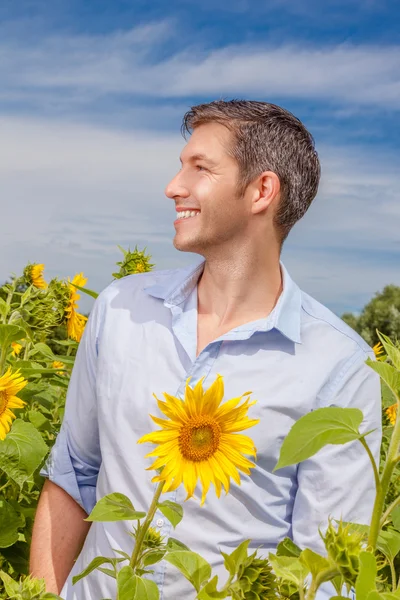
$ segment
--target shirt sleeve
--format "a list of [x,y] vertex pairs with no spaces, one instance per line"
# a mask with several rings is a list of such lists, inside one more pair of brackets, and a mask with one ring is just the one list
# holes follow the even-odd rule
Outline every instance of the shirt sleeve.
[[[295,499],[292,517],[293,541],[302,548],[308,547],[320,553],[326,553],[319,531],[325,532],[329,518],[366,524],[370,523],[375,495],[375,481],[372,466],[366,452],[359,440],[342,445],[327,445],[315,455],[298,465],[298,489]],[[381,421],[381,394],[379,376],[364,363],[368,355],[360,350],[345,365],[333,380],[327,392],[319,401],[319,407],[332,406],[358,408],[363,412],[364,419],[360,427],[361,432],[374,431],[365,438],[379,467],[380,448],[382,428]]]
[[96,490],[97,478],[101,462],[101,455],[99,441],[98,420],[96,394],[97,350],[99,331],[101,324],[101,295],[96,301],[92,310],[79,345],[68,389],[64,417],[60,431],[41,474],[62,488],[89,514],[96,502]]

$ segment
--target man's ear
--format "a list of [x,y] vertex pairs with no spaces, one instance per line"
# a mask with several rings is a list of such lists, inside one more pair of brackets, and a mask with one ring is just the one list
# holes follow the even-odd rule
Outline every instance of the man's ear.
[[279,196],[281,187],[279,177],[273,171],[264,171],[257,179],[255,183],[255,188],[253,198],[251,211],[255,214],[265,211],[270,207]]

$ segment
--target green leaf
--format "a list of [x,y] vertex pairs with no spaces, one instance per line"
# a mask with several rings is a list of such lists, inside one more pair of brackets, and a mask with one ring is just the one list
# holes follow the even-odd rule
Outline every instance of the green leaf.
[[207,600],[224,599],[228,597],[228,591],[217,591],[218,580],[218,576],[214,576],[200,591],[197,597],[198,600]]
[[132,600],[137,598],[136,593],[136,580],[137,576],[135,576],[134,572],[131,566],[125,565],[118,573],[117,578],[118,600]]
[[167,543],[167,550],[170,551],[183,550],[190,551],[190,548],[178,540],[172,537],[169,537]]
[[96,504],[89,516],[84,520],[89,521],[104,521],[139,520],[147,515],[145,512],[137,512],[129,498],[123,494],[119,493],[112,493],[100,499]]
[[329,568],[330,564],[327,559],[307,548],[301,552],[299,559],[308,569],[311,573],[314,578],[322,572]]
[[359,558],[359,571],[355,586],[356,596],[356,600],[364,600],[371,591],[375,590],[376,586],[377,565],[375,556],[371,553],[367,552],[361,552]]
[[1,570],[0,573],[0,578],[3,582],[4,586],[6,592],[9,597],[14,596],[19,592],[19,583],[14,580],[5,572]]
[[377,373],[390,389],[398,399],[400,395],[400,372],[395,368],[391,365],[385,362],[374,361],[369,358],[366,360],[366,364],[370,367]]
[[303,586],[305,578],[310,572],[306,565],[299,560],[299,558],[280,556],[279,557],[271,553],[269,555],[269,560],[273,568],[275,575],[286,581],[294,583],[298,588]]
[[169,500],[166,500],[157,504],[157,507],[162,513],[170,522],[173,526],[175,528],[183,518],[183,509],[181,505],[177,503],[173,502]]
[[0,548],[6,548],[11,546],[17,542],[19,536],[18,529],[24,526],[25,520],[14,508],[11,504],[0,498]]
[[117,578],[118,600],[159,600],[159,591],[157,586],[154,582],[138,576],[134,574],[132,567],[126,566],[119,571]]
[[400,533],[392,529],[380,531],[377,541],[377,548],[392,562],[397,555],[400,551]]
[[34,354],[39,354],[44,356],[47,360],[54,360],[54,355],[51,349],[47,344],[40,342],[38,344],[37,342],[29,353],[29,357],[36,355]]
[[28,412],[28,417],[30,422],[34,425],[37,430],[41,431],[45,430],[49,430],[51,429],[51,425],[49,420],[40,412],[36,410],[32,410]]
[[0,297],[0,316],[5,317],[6,317],[10,308],[10,307],[4,299]]
[[384,596],[377,591],[376,590],[372,590],[374,591],[369,592],[368,597],[367,595],[366,600],[390,600],[389,598],[385,599]]
[[123,558],[119,559],[109,558],[100,556],[93,559],[87,567],[80,573],[72,578],[72,583],[74,584],[89,574],[103,564],[110,564],[114,566],[118,563],[124,560]]
[[393,364],[396,369],[400,371],[400,348],[394,344],[390,338],[384,334],[378,331],[377,334],[384,348],[385,352]]
[[96,292],[87,288],[82,287],[76,284],[72,284],[71,282],[71,286],[72,285],[82,292],[90,296],[95,299],[99,296],[99,293]]
[[12,342],[20,340],[25,337],[26,333],[22,328],[15,325],[4,324],[0,324],[0,347],[8,348]]
[[1,551],[2,556],[7,560],[16,572],[25,575],[29,575],[29,545],[25,542],[19,541],[7,548],[2,548]]
[[21,487],[27,481],[42,462],[48,451],[48,448],[37,429],[30,423],[18,419],[13,422],[11,430],[3,441],[0,441],[0,469],[3,469],[5,473]]
[[328,444],[343,444],[364,437],[358,430],[363,418],[362,412],[358,409],[334,407],[328,407],[315,410],[301,417],[291,428],[282,445],[278,462],[274,470],[298,463],[311,457]]
[[400,506],[396,506],[391,513],[391,517],[394,528],[398,531],[400,531]]
[[167,550],[165,549],[154,549],[145,554],[145,555],[142,560],[144,566],[146,567],[157,563],[161,561],[163,558]]
[[289,538],[287,537],[278,544],[276,554],[278,556],[299,557],[301,553],[301,549]]
[[245,540],[230,554],[225,553],[221,551],[221,554],[224,558],[224,563],[225,567],[232,576],[237,574],[241,566],[247,558],[247,551],[250,540]]
[[179,569],[182,574],[189,580],[198,592],[211,575],[211,567],[207,561],[198,554],[190,551],[175,551],[173,552],[168,552],[164,557],[165,560]]

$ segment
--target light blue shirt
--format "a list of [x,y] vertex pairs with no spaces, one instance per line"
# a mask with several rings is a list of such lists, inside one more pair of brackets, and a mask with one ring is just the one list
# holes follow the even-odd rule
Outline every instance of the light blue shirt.
[[[175,531],[161,513],[156,514],[153,524],[165,538],[172,535],[209,560],[222,585],[226,579],[220,551],[230,552],[245,539],[252,539],[250,546],[266,555],[287,535],[300,546],[324,550],[317,528],[325,528],[330,516],[348,521],[369,522],[374,496],[373,472],[365,451],[359,442],[338,446],[329,445],[313,457],[301,463],[273,472],[283,440],[294,422],[309,411],[326,406],[356,407],[362,409],[365,418],[360,431],[377,430],[367,437],[374,455],[378,460],[381,432],[380,379],[364,362],[373,352],[357,334],[329,310],[299,289],[282,265],[283,291],[270,316],[237,327],[212,342],[196,357],[197,331],[197,282],[204,266],[204,262],[191,268],[159,271],[129,276],[114,282],[103,291],[95,303],[80,344],[69,388],[63,424],[43,474],[63,488],[89,513],[98,499],[112,492],[120,492],[131,498],[136,510],[147,511],[156,486],[150,482],[155,472],[145,470],[153,460],[144,456],[155,446],[136,442],[141,436],[158,428],[148,414],[162,417],[152,393],[161,398],[164,392],[183,397],[186,380],[190,375],[192,386],[203,376],[205,390],[220,373],[224,378],[226,400],[250,390],[257,402],[249,411],[250,418],[261,419],[249,432],[257,448],[256,466],[249,476],[242,475],[240,487],[232,481],[230,493],[218,499],[211,487],[204,505],[200,507],[200,489],[196,490],[195,497],[184,503],[186,493],[182,486],[164,497],[184,504],[184,518]],[[132,553],[131,522],[92,523],[83,548],[61,594],[67,600],[115,598],[115,581],[97,570],[72,587],[71,579],[99,555],[113,557],[115,548]],[[173,566],[164,561],[155,566],[154,577],[163,600],[183,600],[194,598],[195,591]]]

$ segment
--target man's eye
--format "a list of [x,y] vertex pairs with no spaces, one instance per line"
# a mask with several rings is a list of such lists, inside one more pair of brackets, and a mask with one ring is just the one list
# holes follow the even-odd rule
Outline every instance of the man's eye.
[[201,165],[196,165],[196,168],[200,170],[205,170],[205,167]]

